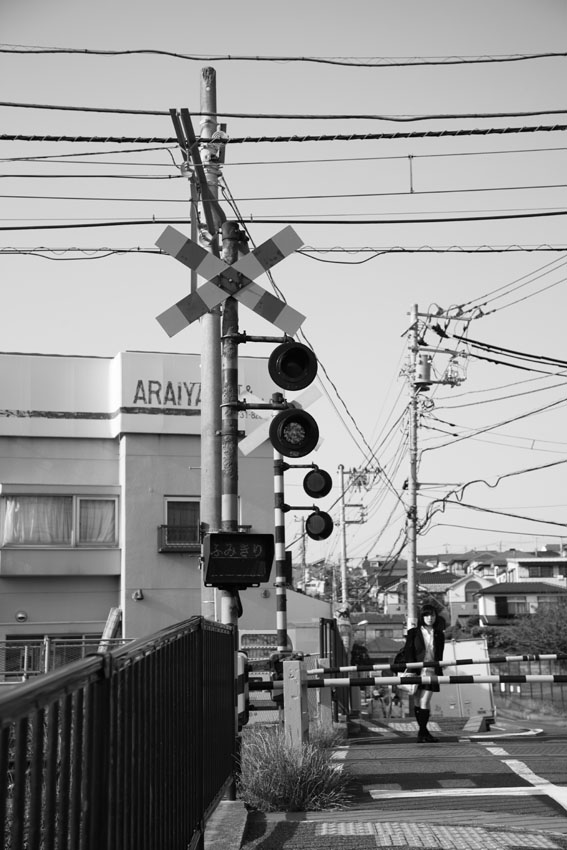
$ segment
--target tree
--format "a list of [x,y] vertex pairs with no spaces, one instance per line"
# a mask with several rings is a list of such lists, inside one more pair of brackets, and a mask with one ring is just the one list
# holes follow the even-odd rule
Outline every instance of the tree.
[[504,629],[502,637],[506,639],[504,643],[518,653],[527,654],[546,654],[550,653],[567,654],[567,598],[563,598],[554,602],[541,604],[534,614],[521,616],[510,625]]

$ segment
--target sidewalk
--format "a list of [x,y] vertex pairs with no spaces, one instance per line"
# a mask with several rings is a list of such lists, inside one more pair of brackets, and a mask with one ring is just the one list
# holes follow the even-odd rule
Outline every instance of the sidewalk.
[[[246,811],[241,803],[223,801],[206,828],[205,850],[374,850],[378,848],[426,848],[434,850],[567,850],[567,811],[538,788],[510,781],[510,774],[501,763],[478,748],[478,759],[485,758],[485,764],[478,767],[478,774],[488,778],[490,788],[476,787],[474,782],[453,784],[451,777],[463,758],[477,758],[473,743],[484,737],[498,744],[497,733],[484,734],[479,721],[429,724],[440,743],[431,745],[416,744],[416,723],[407,718],[389,725],[362,719],[357,733],[334,751],[334,760],[343,764],[353,779],[353,799],[348,808],[338,811],[264,814]],[[428,771],[433,771],[438,779],[428,788]],[[439,788],[439,776],[446,777]]]

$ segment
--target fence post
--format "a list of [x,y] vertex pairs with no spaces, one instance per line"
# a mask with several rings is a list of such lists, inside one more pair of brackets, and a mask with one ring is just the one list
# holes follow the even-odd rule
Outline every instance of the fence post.
[[284,732],[286,741],[292,748],[299,748],[308,741],[309,733],[309,720],[307,696],[307,677],[305,663],[298,660],[283,661],[284,703]]

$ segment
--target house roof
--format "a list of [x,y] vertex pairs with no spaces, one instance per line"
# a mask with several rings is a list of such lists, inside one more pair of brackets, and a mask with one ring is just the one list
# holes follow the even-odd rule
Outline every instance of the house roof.
[[567,589],[559,586],[541,581],[533,581],[529,582],[509,582],[493,584],[479,591],[477,595],[506,595],[518,593],[534,593],[541,594],[550,593],[567,594]]
[[482,615],[480,618],[482,624],[486,626],[498,626],[507,627],[513,624],[514,621],[509,618],[504,618],[493,615]]
[[394,641],[394,639],[386,637],[379,637],[371,640],[366,643],[366,647],[370,656],[385,655],[395,655],[404,644],[403,640]]
[[433,572],[423,573],[419,576],[419,583],[423,585],[449,585],[455,582],[459,577],[452,573],[447,571],[439,572]]
[[405,616],[401,614],[396,614],[390,615],[379,612],[359,612],[351,615],[351,620],[354,626],[355,625],[362,621],[367,621],[369,625],[397,625],[405,623]]

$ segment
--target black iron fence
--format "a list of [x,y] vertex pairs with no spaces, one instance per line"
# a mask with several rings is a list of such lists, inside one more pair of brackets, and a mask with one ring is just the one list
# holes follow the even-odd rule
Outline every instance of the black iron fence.
[[[336,619],[320,618],[319,622],[320,626],[319,644],[320,648],[320,657],[327,659],[329,667],[335,667],[345,666],[351,662],[344,645]],[[339,713],[349,715],[351,695],[349,687],[338,686],[332,689],[333,710],[334,718],[337,721]]]
[[146,638],[72,664],[0,694],[0,840],[3,850],[189,850],[203,847],[204,824],[232,780],[235,757],[235,641],[233,628],[199,618],[194,618]]

